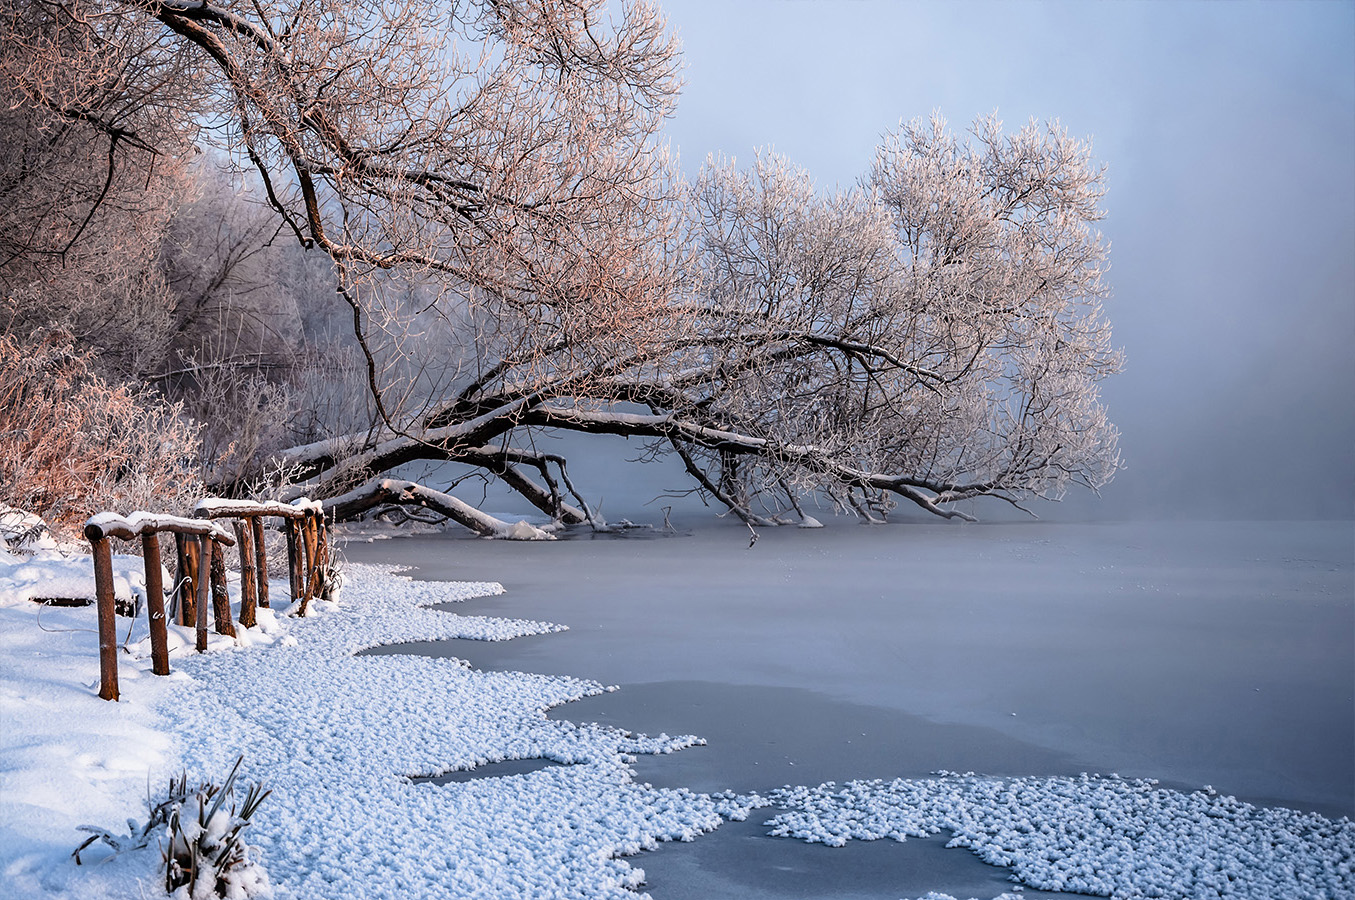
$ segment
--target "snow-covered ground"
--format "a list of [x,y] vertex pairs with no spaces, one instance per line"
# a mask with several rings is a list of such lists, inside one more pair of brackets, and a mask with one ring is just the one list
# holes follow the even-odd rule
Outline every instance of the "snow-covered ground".
[[[620,858],[669,839],[688,839],[747,809],[731,799],[634,784],[627,763],[637,754],[669,752],[693,744],[694,736],[648,738],[610,728],[551,721],[548,708],[605,690],[599,683],[564,677],[476,672],[453,660],[353,656],[370,644],[451,637],[497,640],[557,630],[548,623],[430,611],[425,607],[500,591],[498,584],[420,584],[379,569],[351,565],[342,598],[306,620],[268,614],[238,642],[214,637],[211,653],[193,654],[189,632],[178,633],[171,677],[155,678],[136,635],[121,658],[122,702],[99,701],[93,608],[48,608],[32,602],[15,586],[31,582],[42,562],[0,556],[0,675],[0,898],[125,898],[157,895],[157,848],[110,857],[95,845],[78,868],[70,858],[85,823],[124,833],[127,818],[145,819],[147,797],[183,768],[192,780],[223,777],[237,754],[244,754],[243,782],[261,781],[271,791],[248,831],[279,897],[631,897],[644,872]],[[535,757],[570,763],[531,774],[446,785],[416,784],[406,777],[472,767],[488,761]],[[65,572],[70,563],[52,559],[52,571]],[[80,590],[69,578],[58,593]]]
[[[1023,631],[976,594],[997,591],[1014,616],[1070,616],[1086,635],[1088,609],[1120,631],[1103,640],[1102,657],[1138,653],[1133,610],[1180,608],[1170,623],[1209,623],[1214,644],[1194,633],[1181,646],[1216,665],[1237,631],[1194,578],[1165,565],[1108,573],[1125,558],[1092,554],[1053,580],[1040,564],[1066,568],[1058,532],[868,531],[911,543],[890,546],[833,529],[766,536],[750,556],[734,537],[596,542],[588,554],[564,541],[497,559],[504,546],[478,541],[383,541],[370,551],[390,557],[399,544],[457,572],[458,582],[418,581],[351,559],[342,596],[303,620],[276,610],[238,640],[214,638],[210,653],[193,654],[188,632],[177,633],[171,677],[151,676],[143,622],[121,653],[122,703],[99,701],[93,608],[46,608],[28,598],[81,592],[82,562],[0,555],[0,898],[156,897],[157,848],[115,856],[93,848],[80,868],[69,859],[86,823],[121,832],[174,773],[219,780],[243,753],[243,779],[273,789],[247,832],[280,897],[632,897],[653,857],[628,858],[667,840],[717,841],[704,833],[749,813],[773,833],[829,845],[941,833],[1029,886],[1116,896],[1355,897],[1355,827],[1347,820],[1235,800],[1210,788],[1180,790],[1140,779],[1156,761],[1179,782],[1196,772],[1149,739],[1125,748],[1132,778],[1044,774],[951,775],[859,779],[846,753],[824,749],[782,788],[726,770],[700,792],[644,774],[662,767],[643,760],[702,743],[695,735],[638,735],[633,723],[596,724],[559,707],[625,697],[626,686],[719,672],[748,687],[806,685],[904,709],[937,692],[917,668],[914,685],[854,684],[884,643],[928,666],[961,628],[979,655],[1008,647],[1036,674],[1001,680],[993,666],[952,674],[943,696],[974,729],[996,707],[1035,723],[1009,733],[1098,759],[1101,717],[1069,724],[1043,721],[1071,708],[1081,693],[1044,679],[1040,628],[1068,640],[1076,629],[1051,618]],[[1239,573],[1225,588],[1237,613],[1257,620],[1277,646],[1278,660],[1255,646],[1252,672],[1269,691],[1305,652],[1317,684],[1343,663],[1348,634],[1293,647],[1297,618],[1337,627],[1349,617],[1349,562],[1330,556],[1330,540],[1299,556],[1283,534],[1267,534],[1284,578],[1267,582],[1268,565]],[[475,670],[456,658],[357,652],[374,646],[432,641],[444,648],[534,648],[545,672]],[[409,779],[501,760],[532,758],[567,763],[524,774],[440,785]],[[1097,666],[1075,653],[1056,672],[1100,686]],[[902,596],[913,635],[879,613]],[[1175,649],[1141,661],[1179,679]],[[500,567],[510,592],[477,577],[485,564]],[[679,752],[673,759],[723,759],[715,746]],[[1248,783],[1246,771],[1211,758],[1200,763]],[[1040,684],[1051,700],[1006,710]],[[829,617],[807,627],[803,605],[813,599]],[[1163,700],[1161,729],[1189,711]],[[123,560],[125,590],[139,590],[135,561]],[[769,564],[780,577],[767,589],[752,588]],[[991,679],[991,696],[968,696],[975,680]],[[569,666],[541,649],[573,647]],[[1246,727],[1223,737],[1252,749]],[[814,777],[837,763],[839,784]],[[1216,696],[1253,685],[1211,684]],[[589,667],[603,679],[561,675]],[[1105,580],[1112,597],[1084,591]],[[1341,739],[1308,734],[1331,750]],[[876,593],[862,608],[848,594]],[[1307,797],[1300,772],[1291,796]],[[1126,708],[1112,696],[1105,716]]]

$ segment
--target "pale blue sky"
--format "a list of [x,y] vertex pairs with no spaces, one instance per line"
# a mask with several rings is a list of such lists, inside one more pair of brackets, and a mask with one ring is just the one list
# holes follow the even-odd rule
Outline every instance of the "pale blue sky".
[[1092,136],[1097,157],[1109,166],[1104,232],[1112,244],[1110,319],[1129,359],[1127,372],[1105,384],[1105,393],[1129,468],[1107,490],[1102,515],[1141,510],[1189,515],[1355,515],[1355,47],[1355,4],[1348,2],[954,2],[723,2],[660,0],[685,45],[687,86],[669,134],[689,174],[713,151],[750,160],[755,147],[771,147],[813,172],[821,185],[850,184],[867,168],[880,133],[937,108],[957,127],[994,108],[1012,126],[1030,118],[1058,118],[1077,135]]

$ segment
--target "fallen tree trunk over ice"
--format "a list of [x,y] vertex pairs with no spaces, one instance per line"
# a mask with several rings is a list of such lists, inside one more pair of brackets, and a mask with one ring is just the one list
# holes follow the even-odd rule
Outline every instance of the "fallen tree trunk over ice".
[[514,540],[553,540],[554,536],[543,530],[524,521],[511,524],[482,512],[454,496],[409,481],[397,479],[379,479],[340,496],[324,501],[325,509],[338,520],[352,519],[371,509],[388,504],[416,506],[434,511],[486,537]]

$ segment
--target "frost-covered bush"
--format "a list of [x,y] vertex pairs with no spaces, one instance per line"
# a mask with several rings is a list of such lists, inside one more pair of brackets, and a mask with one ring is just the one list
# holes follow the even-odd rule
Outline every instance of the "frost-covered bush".
[[108,383],[94,372],[89,358],[62,338],[24,342],[0,333],[0,502],[42,517],[56,532],[72,529],[93,513],[109,509],[183,512],[200,496],[198,428],[179,414],[179,410],[147,392]]

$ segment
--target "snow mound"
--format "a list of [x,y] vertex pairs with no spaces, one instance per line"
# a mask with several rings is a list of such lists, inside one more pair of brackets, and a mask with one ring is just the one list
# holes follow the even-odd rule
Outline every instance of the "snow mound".
[[[95,585],[92,561],[88,555],[66,557],[54,551],[46,550],[32,554],[9,554],[0,547],[0,605],[43,599],[95,601]],[[145,582],[143,561],[140,557],[118,554],[113,556],[113,584],[115,598],[122,600],[145,600]],[[166,574],[165,583],[171,583]]]
[[524,520],[520,520],[506,528],[502,533],[502,537],[508,540],[524,541],[547,540],[556,540],[555,536],[531,524]]
[[[958,899],[948,894],[933,892],[929,892],[928,894],[916,900],[956,900]],[[994,900],[1023,900],[1022,894],[1004,893],[992,899]],[[970,900],[977,900],[977,898],[970,898]]]
[[1281,808],[1259,808],[1208,789],[1188,794],[1161,788],[1153,780],[1124,780],[1114,776],[1000,778],[942,773],[942,777],[924,780],[863,781],[781,789],[769,798],[784,811],[767,822],[773,834],[841,847],[849,840],[904,839],[953,832],[949,846],[969,848],[989,864],[1010,867],[1021,882],[1034,888],[1121,898],[1158,897],[1263,897],[1273,900],[1355,896],[1355,823]]

